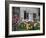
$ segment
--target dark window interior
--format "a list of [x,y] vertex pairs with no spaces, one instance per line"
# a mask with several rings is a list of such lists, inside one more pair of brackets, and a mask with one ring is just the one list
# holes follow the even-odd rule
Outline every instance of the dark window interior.
[[36,18],[36,14],[34,12],[33,14],[33,18]]
[[19,17],[20,12],[20,8],[18,7],[12,7],[13,11],[12,9],[12,15],[18,15]]
[[29,19],[29,12],[28,14],[25,10],[24,12],[24,19]]

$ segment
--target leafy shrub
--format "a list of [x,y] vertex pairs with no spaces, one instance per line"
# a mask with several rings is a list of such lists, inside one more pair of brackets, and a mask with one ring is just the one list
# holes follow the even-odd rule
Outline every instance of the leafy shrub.
[[40,30],[40,23],[37,23],[35,27],[34,26],[34,30]]
[[[33,22],[27,22],[27,23],[26,25],[23,21],[23,23],[20,23],[19,27],[17,28],[22,31],[26,30],[40,30],[40,23],[37,23],[35,27]],[[26,27],[27,24],[29,24],[28,27],[28,29]]]
[[26,28],[25,29],[25,24],[24,23],[20,23],[19,28],[19,30],[25,30]]

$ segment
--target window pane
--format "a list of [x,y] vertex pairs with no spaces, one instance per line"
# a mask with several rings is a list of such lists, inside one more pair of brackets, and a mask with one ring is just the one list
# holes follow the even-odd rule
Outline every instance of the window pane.
[[29,19],[29,12],[28,14],[25,10],[24,12],[24,19]]
[[34,12],[33,14],[33,18],[36,18],[36,14]]
[[37,14],[33,13],[33,18],[35,22],[36,20],[36,15]]
[[26,19],[26,11],[24,11],[24,19]]

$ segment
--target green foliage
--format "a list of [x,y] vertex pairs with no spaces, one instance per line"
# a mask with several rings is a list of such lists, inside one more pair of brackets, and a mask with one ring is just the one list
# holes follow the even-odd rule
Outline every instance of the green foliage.
[[[40,23],[37,23],[35,27],[34,24],[30,22],[29,23],[29,29],[28,30],[40,30]],[[24,23],[20,23],[19,27],[17,28],[22,31],[27,30],[26,27],[26,24]]]
[[26,27],[24,23],[21,23],[19,26],[19,30],[25,30],[26,28],[24,27]]
[[35,27],[34,26],[34,30],[40,30],[40,23],[37,23]]

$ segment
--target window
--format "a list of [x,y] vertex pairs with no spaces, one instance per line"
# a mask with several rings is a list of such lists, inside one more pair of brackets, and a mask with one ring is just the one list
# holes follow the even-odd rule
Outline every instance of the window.
[[36,20],[36,13],[33,13],[33,18],[35,22]]
[[29,12],[28,14],[25,10],[24,12],[24,19],[29,19]]
[[33,18],[36,18],[36,14],[34,12],[33,14]]

